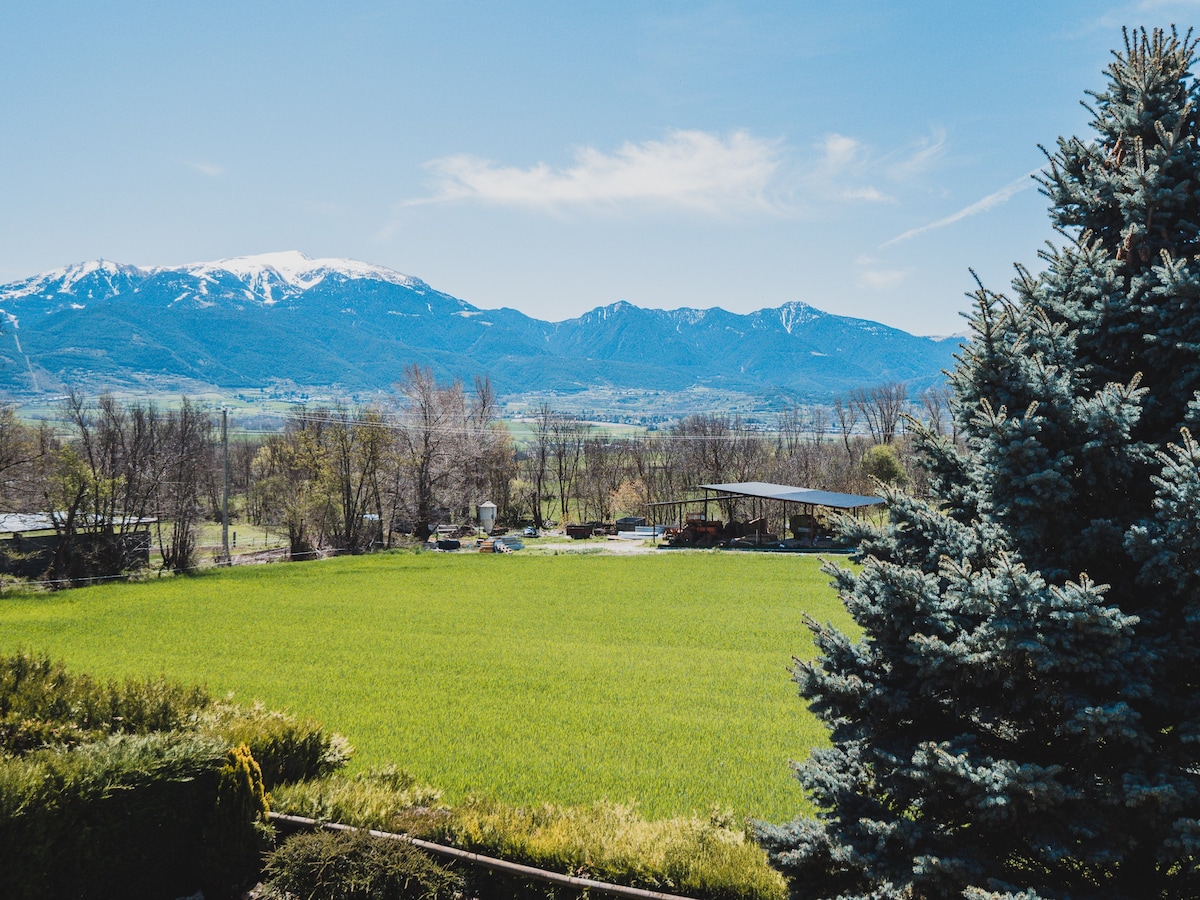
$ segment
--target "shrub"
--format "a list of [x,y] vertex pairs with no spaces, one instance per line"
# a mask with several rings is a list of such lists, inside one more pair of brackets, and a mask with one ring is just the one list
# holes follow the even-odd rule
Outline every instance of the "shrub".
[[864,454],[861,461],[861,466],[864,473],[869,478],[875,479],[886,484],[901,485],[907,484],[909,480],[902,463],[893,445],[889,444],[881,444],[870,447]]
[[342,736],[324,731],[319,723],[264,708],[260,703],[246,709],[230,702],[214,702],[203,688],[183,686],[163,679],[99,682],[88,676],[68,672],[63,665],[40,655],[17,653],[0,659],[0,751],[19,755],[39,748],[74,746],[115,733],[144,734],[178,729],[210,732],[231,747],[246,744],[260,767],[267,790],[281,783],[324,777],[344,765],[353,750]]
[[460,847],[569,874],[717,900],[781,900],[788,895],[784,879],[768,866],[765,852],[739,829],[732,828],[727,815],[716,813],[708,819],[685,817],[647,822],[633,807],[609,803],[578,807],[547,805],[517,807],[476,798],[455,809],[442,828],[444,839]]
[[338,822],[408,833],[420,836],[432,833],[431,820],[447,817],[449,811],[435,808],[442,794],[434,788],[420,784],[407,772],[391,767],[344,777],[337,776],[284,786],[273,791],[274,806],[279,811],[315,819],[320,822]]
[[64,666],[45,656],[19,652],[0,659],[0,750],[19,754],[44,746],[75,745],[114,733],[144,734],[192,726],[199,712],[209,706],[210,698],[202,688],[182,686],[162,679],[99,682],[86,675],[68,673]]
[[[439,794],[404,773],[392,770],[349,779],[338,777],[286,787],[272,794],[277,811],[313,818],[406,833],[485,854],[567,874],[721,900],[780,900],[787,895],[784,879],[768,866],[765,852],[745,836],[727,813],[715,813],[707,819],[691,817],[652,822],[644,819],[631,807],[605,803],[582,807],[540,806],[516,807],[490,800],[472,799],[454,809],[433,809]],[[471,890],[480,896],[533,896],[545,890],[496,873],[471,873]]]
[[324,732],[319,724],[255,706],[245,710],[229,702],[214,703],[205,691],[162,680],[103,682],[72,673],[44,656],[20,653],[0,659],[0,896],[158,897],[190,892],[203,883],[215,896],[230,896],[247,875],[256,873],[268,836],[266,790],[283,782],[326,775],[346,762],[351,749],[341,736]]
[[464,883],[459,876],[434,862],[407,842],[373,836],[364,831],[336,833],[321,832],[292,836],[268,856],[265,868],[269,896],[282,897],[290,896],[316,900],[436,900],[457,896]]
[[268,845],[273,833],[268,823],[268,803],[260,768],[246,745],[242,744],[228,751],[224,764],[219,771],[214,805],[203,840],[208,877],[221,893],[234,893],[244,879],[244,874],[259,870],[262,850]]
[[[230,887],[253,876],[268,831],[262,823],[266,807],[244,799],[221,803],[218,799],[239,797],[228,779],[238,780],[237,768],[250,762],[243,754],[234,762],[220,743],[206,736],[176,732],[139,736],[117,735],[70,750],[52,748],[0,760],[0,895],[11,900],[51,897],[94,898],[159,898],[191,893],[199,886],[212,897],[227,896]],[[220,846],[211,839],[217,832],[227,837]]]
[[282,712],[269,710],[257,703],[248,709],[229,702],[217,702],[201,715],[200,728],[219,736],[230,746],[247,745],[261,769],[263,781],[269,791],[282,784],[325,777],[345,765],[354,750],[341,735],[324,731],[320,723],[307,719],[301,719]]

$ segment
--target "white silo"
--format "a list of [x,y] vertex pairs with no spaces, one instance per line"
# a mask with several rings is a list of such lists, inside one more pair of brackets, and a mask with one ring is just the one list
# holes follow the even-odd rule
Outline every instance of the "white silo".
[[477,511],[480,527],[485,533],[490,534],[495,525],[497,513],[497,507],[493,502],[486,501],[478,505]]

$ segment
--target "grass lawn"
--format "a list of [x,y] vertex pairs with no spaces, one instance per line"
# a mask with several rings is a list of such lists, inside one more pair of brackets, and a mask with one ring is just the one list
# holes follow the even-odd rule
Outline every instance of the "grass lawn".
[[825,739],[821,727],[803,707],[785,670],[792,654],[812,654],[802,613],[850,627],[849,620],[813,557],[718,553],[682,553],[635,556],[398,553],[295,564],[242,567],[206,575],[0,599],[0,651],[41,650],[77,669],[108,677],[164,675],[318,719],[352,740],[360,767],[393,762],[457,799],[472,791],[512,802],[636,801],[648,817],[709,811],[716,805],[776,821],[792,817],[804,804],[786,764]]

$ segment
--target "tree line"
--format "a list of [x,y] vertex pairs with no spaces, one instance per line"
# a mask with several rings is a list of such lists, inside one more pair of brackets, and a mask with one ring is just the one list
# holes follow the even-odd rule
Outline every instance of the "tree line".
[[412,365],[387,401],[355,408],[341,403],[297,407],[277,433],[233,435],[223,454],[217,412],[185,398],[175,409],[151,402],[69,394],[56,423],[25,424],[12,406],[0,407],[0,509],[47,514],[58,539],[47,572],[49,579],[71,581],[126,571],[145,558],[147,533],[166,570],[186,571],[199,563],[198,526],[221,519],[223,496],[229,490],[232,520],[280,530],[294,559],[329,551],[356,552],[427,538],[439,524],[471,522],[478,504],[491,500],[503,525],[608,522],[621,515],[643,513],[650,504],[684,497],[696,484],[759,480],[867,494],[880,481],[921,487],[921,470],[911,465],[903,417],[905,413],[940,431],[948,420],[946,390],[931,390],[911,400],[900,383],[858,390],[827,405],[793,406],[779,413],[772,429],[752,428],[735,414],[693,414],[660,431],[618,436],[542,405],[529,417],[517,440],[499,420],[496,393],[486,377],[470,385],[439,383],[428,369]]

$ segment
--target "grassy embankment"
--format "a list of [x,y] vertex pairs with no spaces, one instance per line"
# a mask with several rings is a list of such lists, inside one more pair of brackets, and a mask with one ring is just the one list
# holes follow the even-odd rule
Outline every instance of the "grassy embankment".
[[0,653],[22,648],[46,652],[75,669],[106,677],[162,675],[318,719],[352,740],[360,768],[395,762],[457,801],[472,791],[508,802],[636,802],[651,819],[723,808],[778,821],[800,812],[803,801],[786,765],[825,739],[819,723],[803,708],[785,670],[791,655],[813,652],[801,615],[850,624],[816,559],[752,554],[679,554],[636,557],[423,554],[371,556],[228,570],[201,576],[0,599]]

